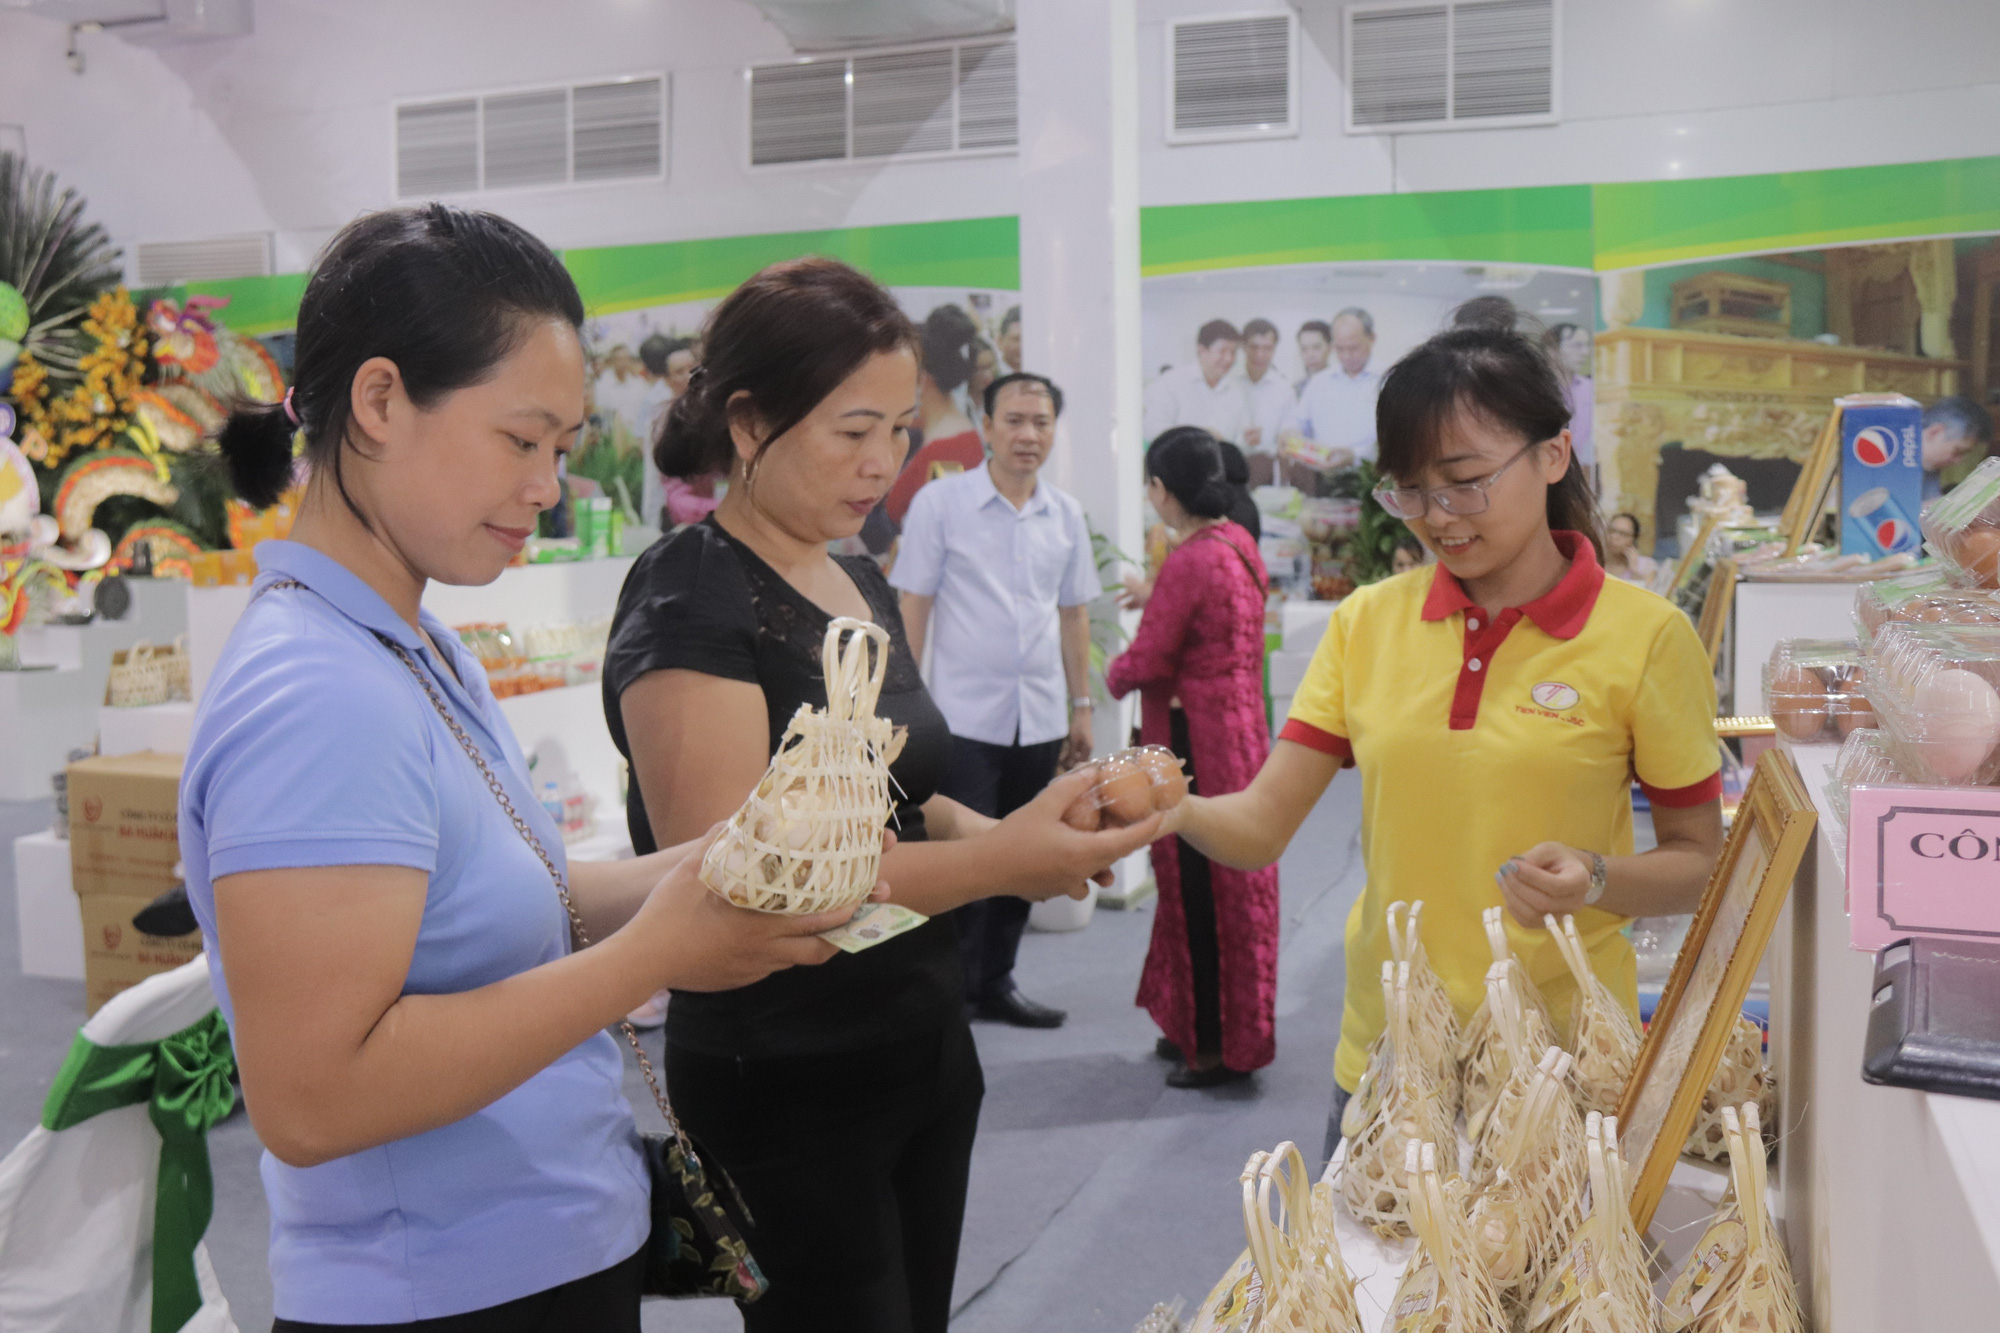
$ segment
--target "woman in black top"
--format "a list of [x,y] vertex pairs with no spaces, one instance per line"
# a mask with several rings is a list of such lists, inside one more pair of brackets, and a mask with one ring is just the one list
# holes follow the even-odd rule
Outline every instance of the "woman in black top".
[[[916,332],[886,292],[855,270],[830,260],[802,260],[765,269],[715,309],[704,335],[705,364],[665,421],[654,458],[670,477],[730,468],[730,489],[713,518],[659,541],[637,561],[620,597],[604,672],[607,721],[635,776],[627,810],[636,849],[676,843],[729,816],[754,787],[797,706],[826,704],[819,649],[831,615],[870,619],[890,631],[892,652],[877,711],[908,731],[892,771],[900,798],[883,872],[893,900],[929,916],[998,892],[1036,899],[1082,891],[1084,880],[1153,837],[1157,818],[1119,833],[1079,834],[1059,817],[1089,779],[1073,774],[1000,824],[935,794],[948,734],[911,658],[893,591],[867,558],[831,556],[827,543],[856,534],[898,473],[916,403]],[[936,920],[869,950],[720,994],[675,993],[667,1013],[667,1079],[677,1113],[739,1185],[755,1221],[748,1238],[772,1290],[744,1312],[749,1331],[944,1333],[983,1079],[967,1025],[953,926]]]

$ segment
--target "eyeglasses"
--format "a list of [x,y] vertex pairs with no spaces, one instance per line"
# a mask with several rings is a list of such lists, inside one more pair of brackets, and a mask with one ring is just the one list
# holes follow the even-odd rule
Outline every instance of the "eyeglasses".
[[1390,515],[1405,520],[1422,519],[1431,503],[1449,515],[1469,516],[1484,512],[1490,507],[1489,490],[1512,464],[1544,442],[1536,442],[1525,446],[1500,467],[1480,480],[1433,488],[1380,486],[1371,493]]

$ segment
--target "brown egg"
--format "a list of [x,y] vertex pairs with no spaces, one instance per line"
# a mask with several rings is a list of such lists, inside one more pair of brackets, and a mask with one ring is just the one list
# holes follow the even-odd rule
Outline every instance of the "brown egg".
[[1778,730],[1794,741],[1805,742],[1815,739],[1824,728],[1826,713],[1825,687],[1818,674],[1806,667],[1788,663],[1774,673],[1770,689],[1772,718]]
[[1145,818],[1152,812],[1152,779],[1144,767],[1122,759],[1113,759],[1105,762],[1100,769],[1104,776],[1093,790],[1098,804],[1105,817],[1115,825],[1128,825]]
[[1947,623],[1950,619],[1950,614],[1945,605],[1933,599],[1926,598],[1912,605],[1906,618],[1909,622],[1930,624]]
[[1139,752],[1138,759],[1147,769],[1153,785],[1151,794],[1154,811],[1165,811],[1179,804],[1188,792],[1188,782],[1181,761],[1169,750],[1163,747],[1146,747]]
[[1859,681],[1837,681],[1831,692],[1831,703],[1836,710],[1834,718],[1839,734],[1843,739],[1859,728],[1873,728],[1878,725],[1874,710]]
[[1951,552],[1956,563],[1978,586],[1989,589],[2000,588],[2000,528],[1977,526],[1962,530],[1951,543]]

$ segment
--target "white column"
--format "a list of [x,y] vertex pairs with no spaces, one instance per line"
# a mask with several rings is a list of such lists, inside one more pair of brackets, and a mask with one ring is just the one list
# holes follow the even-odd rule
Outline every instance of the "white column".
[[[1094,527],[1129,556],[1143,560],[1137,103],[1138,93],[1135,0],[1017,0],[1021,195],[1019,212],[1024,369],[1048,375],[1064,389],[1065,407],[1047,476],[1082,502]],[[1120,708],[1100,709],[1095,728],[1098,753],[1121,746],[1136,713],[1136,694]]]
[[1021,194],[1020,246],[1024,368],[1048,375],[1065,390],[1065,413],[1048,475],[1083,503],[1095,527],[1133,557],[1140,557],[1142,478],[1136,19],[1133,0],[1019,0],[1017,7]]

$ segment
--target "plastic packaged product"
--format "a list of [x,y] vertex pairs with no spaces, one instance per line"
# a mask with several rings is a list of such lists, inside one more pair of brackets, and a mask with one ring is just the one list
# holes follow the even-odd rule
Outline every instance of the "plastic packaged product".
[[1167,747],[1155,745],[1125,749],[1092,763],[1098,780],[1075,800],[1063,814],[1064,821],[1084,831],[1123,827],[1178,805],[1188,792],[1188,781],[1180,760]]
[[1764,706],[1780,733],[1798,743],[1833,742],[1857,728],[1874,725],[1875,715],[1865,691],[1862,653],[1854,640],[1780,640],[1762,670]]
[[1869,653],[1869,693],[1887,751],[1908,779],[1922,785],[1986,785],[2000,774],[2000,627],[1891,624],[1876,636]]
[[1991,589],[2000,588],[2000,458],[1989,457],[1981,462],[1955,489],[1926,508],[1918,523],[1933,554],[1952,567],[1963,585]]
[[1828,802],[1841,835],[1840,844],[1844,845],[1845,831],[1848,824],[1851,788],[1860,785],[1882,786],[1911,785],[1891,754],[1879,730],[1863,728],[1852,732],[1842,746],[1829,773],[1827,792]]
[[1902,575],[1862,583],[1857,588],[1854,616],[1858,639],[1865,648],[1884,625],[1895,622],[1959,624],[2000,624],[2000,594],[1985,589],[1961,587],[1952,582],[1952,570],[1941,564],[1932,564]]

